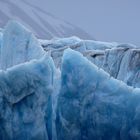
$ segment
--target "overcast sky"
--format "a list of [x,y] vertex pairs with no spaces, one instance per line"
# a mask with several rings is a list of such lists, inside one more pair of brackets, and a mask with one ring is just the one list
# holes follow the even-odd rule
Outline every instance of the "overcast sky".
[[132,43],[140,46],[140,0],[31,0],[32,2],[37,4],[42,2],[42,3],[41,7],[47,11],[55,15],[60,18],[70,22],[76,25],[77,25],[85,30],[95,38],[98,40],[107,41],[116,41],[124,43]]

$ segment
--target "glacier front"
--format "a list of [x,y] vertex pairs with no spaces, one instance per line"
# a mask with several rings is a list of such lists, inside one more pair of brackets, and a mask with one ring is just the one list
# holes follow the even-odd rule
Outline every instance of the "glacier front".
[[61,76],[62,82],[60,92],[58,99],[57,112],[56,124],[58,140],[95,140],[135,140],[140,138],[140,89],[134,89],[133,87],[129,87],[124,83],[114,79],[108,74],[101,69],[94,65],[85,58],[79,53],[69,49],[64,52],[62,63],[62,72]]
[[55,38],[51,40],[42,40],[38,39],[27,29],[15,21],[10,21],[0,32],[0,114],[0,140],[140,140],[140,74],[140,49],[135,46],[130,44],[110,43],[87,40],[82,40],[77,37],[63,38]]
[[2,38],[3,38],[1,42],[1,52],[0,56],[1,61],[0,66],[1,69],[6,69],[10,67],[24,62],[29,61],[32,59],[38,59],[42,57],[45,54],[43,49],[41,47],[38,41],[33,34],[24,27],[19,23],[15,21],[10,21],[5,27]]
[[46,41],[40,40],[42,41],[40,41],[43,47],[47,52],[51,50],[51,55],[53,58],[56,65],[56,67],[61,67],[61,60],[65,49],[70,48],[76,51],[78,51],[88,58],[91,62],[104,70],[116,79],[120,80],[126,83],[127,85],[135,87],[140,87],[140,49],[135,46],[131,44],[125,44],[117,43],[113,42],[111,43],[96,41],[86,40],[82,40],[77,37],[72,37],[68,38],[62,38],[64,39],[59,38]]

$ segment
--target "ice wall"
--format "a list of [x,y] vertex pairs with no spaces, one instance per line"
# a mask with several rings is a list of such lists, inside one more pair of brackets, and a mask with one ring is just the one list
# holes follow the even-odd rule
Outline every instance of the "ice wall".
[[1,67],[0,74],[0,140],[82,140],[140,140],[140,89],[135,87],[140,87],[139,76],[139,55],[139,49],[133,45],[114,43],[108,43],[96,41],[82,40],[76,37],[60,39],[56,38],[51,40],[37,40],[34,35],[24,27],[15,21],[10,21],[0,35],[0,63]]
[[14,65],[15,65],[28,61],[32,59],[38,59],[42,57],[45,54],[44,51],[40,45],[38,41],[33,34],[24,27],[19,23],[15,21],[9,21],[5,28],[3,32],[3,37],[1,47],[0,62],[1,66],[0,68],[5,70],[6,69]]
[[131,44],[108,43],[98,41],[82,40],[76,37],[73,37],[69,38],[59,39],[61,38],[44,41],[40,41],[42,45],[45,49],[46,51],[50,51],[51,49],[51,55],[53,58],[57,68],[61,66],[61,59],[63,55],[64,50],[68,48],[78,51],[88,58],[91,62],[95,64],[99,67],[103,69],[115,78],[123,81],[128,85],[135,87],[140,87],[140,69],[139,71],[140,63],[140,49],[135,46]]
[[0,140],[22,140],[29,139],[27,140],[35,139],[46,140],[51,139],[52,127],[52,98],[54,77],[55,69],[54,64],[52,58],[47,55],[33,34],[20,24],[15,21],[10,21],[6,26],[4,30],[0,34],[0,63],[1,67],[0,76]]
[[114,79],[110,77],[107,73],[100,69],[90,62],[79,53],[69,49],[64,52],[62,63],[62,69],[61,80],[62,78],[61,88],[58,100],[57,111],[57,115],[56,124],[58,140],[104,140],[139,140],[140,136],[140,126],[139,128],[140,120],[140,109],[139,111],[140,103],[140,89],[136,89],[129,87],[124,83]]

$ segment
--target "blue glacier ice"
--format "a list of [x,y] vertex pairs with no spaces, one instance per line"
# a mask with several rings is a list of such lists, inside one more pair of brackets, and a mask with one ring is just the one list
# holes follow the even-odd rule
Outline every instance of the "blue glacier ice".
[[1,49],[2,38],[3,34],[0,30],[0,47]]
[[45,54],[43,49],[34,35],[19,23],[15,21],[9,21],[5,28],[3,32],[3,37],[1,45],[1,53],[0,57],[1,61],[1,69],[6,69],[14,65],[15,65],[28,61],[32,59],[38,59],[42,57]]
[[49,40],[43,41],[41,40],[40,42],[46,51],[51,51],[51,56],[53,57],[56,67],[61,67],[61,60],[65,49],[70,48],[76,51],[78,51],[88,58],[91,62],[95,64],[99,67],[103,69],[115,78],[124,82],[128,85],[131,86],[136,87],[140,87],[140,68],[139,70],[140,64],[140,49],[137,47],[131,44],[113,43],[104,42],[87,40],[82,40],[76,37],[72,37],[68,38],[60,38]]
[[84,49],[90,50],[95,49],[105,49],[114,47],[118,45],[118,43],[114,42],[110,43],[108,42],[104,42],[92,40],[83,40],[75,36],[71,36],[73,37],[63,38],[54,38],[51,40],[40,40],[41,43],[43,47],[47,49],[50,48],[57,49],[65,47],[76,48],[77,48],[79,45],[81,49],[82,47],[84,51]]
[[[33,61],[10,68],[6,71],[1,71],[0,74],[0,139],[3,140],[20,140],[31,139],[48,140],[50,132],[51,131],[47,129],[51,127],[51,118],[49,118],[52,110],[51,97],[52,92],[53,94],[53,78],[54,68],[52,59],[50,57],[46,56],[47,57],[44,57],[39,60],[33,60]],[[50,122],[47,121],[50,120]]]
[[97,41],[91,40],[81,40],[80,38],[73,36],[72,37],[66,38],[55,38],[51,40],[39,40],[41,44],[45,50],[46,51],[51,51],[51,56],[53,57],[56,67],[60,67],[61,63],[61,58],[63,55],[63,51],[68,48],[70,48],[85,54],[89,53],[92,50],[101,51],[102,54],[102,50],[107,49],[109,49],[117,46],[119,44],[117,43],[110,43]]
[[62,80],[60,93],[58,98],[57,113],[56,123],[57,135],[58,140],[140,140],[140,89],[135,89],[124,84],[124,83],[114,79],[108,74],[90,62],[79,53],[69,49],[64,52],[62,63],[62,71],[61,78]]
[[14,21],[10,21],[0,32],[0,140],[140,140],[140,58],[140,49],[135,46],[130,44],[110,43],[79,39],[78,37],[62,38],[55,38],[51,40],[45,40],[37,39],[31,32],[18,22]]

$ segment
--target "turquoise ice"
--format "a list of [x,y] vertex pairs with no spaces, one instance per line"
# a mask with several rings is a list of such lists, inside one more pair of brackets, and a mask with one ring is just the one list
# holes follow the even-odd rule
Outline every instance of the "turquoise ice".
[[139,73],[140,60],[139,48],[129,44],[107,43],[98,41],[82,40],[77,37],[63,38],[64,39],[57,38],[50,40],[39,40],[27,29],[15,21],[10,21],[3,30],[0,31],[0,113],[0,139],[3,140],[140,140],[140,86]]

